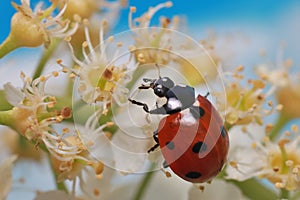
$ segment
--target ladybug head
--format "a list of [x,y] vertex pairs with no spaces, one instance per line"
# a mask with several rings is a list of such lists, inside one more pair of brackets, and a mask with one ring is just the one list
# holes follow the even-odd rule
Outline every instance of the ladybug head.
[[167,92],[170,88],[174,87],[174,83],[170,78],[166,77],[162,77],[162,78],[160,77],[159,79],[155,80],[154,84],[153,82],[153,87],[152,87],[154,91],[155,94],[159,97],[165,97]]

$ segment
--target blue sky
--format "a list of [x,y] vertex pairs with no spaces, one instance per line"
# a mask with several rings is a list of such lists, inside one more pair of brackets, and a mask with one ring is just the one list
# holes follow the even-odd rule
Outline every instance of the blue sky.
[[[280,42],[285,41],[293,47],[291,55],[294,56],[300,51],[300,39],[299,35],[300,27],[300,1],[296,0],[208,0],[191,0],[187,1],[181,0],[174,0],[172,9],[163,9],[159,11],[153,21],[157,24],[158,16],[162,15],[169,16],[177,15],[182,16],[186,19],[187,30],[181,30],[198,40],[205,36],[207,29],[212,29],[219,33],[236,32],[242,32],[254,37],[259,37],[257,43],[262,42],[261,46],[271,49],[275,49],[279,46]],[[0,11],[1,15],[0,22],[1,26],[0,37],[0,43],[9,35],[10,26],[10,19],[15,10],[11,5],[11,0],[2,0],[0,3]],[[129,0],[129,5],[137,7],[137,11],[134,16],[138,16],[147,10],[149,6],[153,6],[165,0]],[[124,8],[121,13],[119,22],[112,33],[117,33],[128,29],[128,14],[129,8]],[[31,0],[33,7],[39,0]],[[20,3],[20,0],[15,0],[16,3]],[[268,43],[272,43],[271,47]]]
[[[300,1],[294,0],[234,0],[191,0],[187,1],[181,0],[174,0],[174,5],[172,9],[167,9],[160,11],[161,14],[170,16],[176,14],[185,15],[188,20],[188,25],[192,27],[194,26],[207,27],[215,27],[216,25],[221,23],[230,25],[235,24],[259,25],[264,26],[271,27],[277,23],[278,18],[296,7],[300,8]],[[0,23],[2,27],[0,34],[0,41],[3,41],[6,36],[8,35],[10,27],[10,19],[15,11],[12,7],[10,0],[2,0],[0,3],[0,12],[1,14]],[[138,12],[144,12],[149,6],[154,5],[160,2],[164,2],[161,0],[129,0],[129,5],[134,5],[138,8]],[[127,29],[127,17],[128,9],[124,9],[121,16],[121,20],[117,30],[123,30]],[[34,5],[38,0],[32,0]],[[18,4],[21,0],[15,0]],[[294,20],[300,20],[299,18]]]

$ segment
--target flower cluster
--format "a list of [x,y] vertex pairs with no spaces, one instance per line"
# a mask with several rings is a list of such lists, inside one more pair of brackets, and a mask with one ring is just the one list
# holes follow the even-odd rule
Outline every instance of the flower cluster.
[[[278,188],[283,188],[287,190],[295,190],[299,189],[300,183],[300,175],[299,171],[300,163],[299,150],[300,140],[298,126],[293,124],[290,131],[286,132],[277,142],[271,141],[265,132],[265,130],[261,128],[251,128],[258,132],[256,133],[250,130],[242,130],[246,132],[238,137],[243,141],[251,141],[246,145],[236,144],[232,150],[232,154],[230,157],[230,166],[227,167],[227,178],[242,181],[246,180],[252,177],[266,178]],[[237,130],[231,132],[237,134]],[[257,138],[252,138],[256,136]]]
[[[226,74],[226,72],[224,77],[225,83],[226,99],[220,98],[223,102],[220,102],[220,110],[225,113],[225,119],[228,126],[239,125],[246,125],[252,122],[262,125],[263,123],[263,117],[271,114],[275,109],[279,111],[282,107],[282,105],[274,106],[272,101],[266,99],[272,94],[272,90],[265,91],[266,87],[265,81],[260,79],[251,79],[245,80],[246,78],[242,73],[244,66],[240,66],[234,71],[236,72]],[[265,102],[270,107],[269,110],[265,110],[264,106]],[[220,96],[223,94],[216,94]]]
[[[87,20],[84,21],[85,27],[85,33],[86,41],[82,45],[82,55],[84,55],[84,60],[82,61],[76,57],[74,50],[70,42],[71,38],[66,39],[71,50],[73,60],[78,65],[70,69],[73,73],[79,77],[79,82],[78,91],[83,101],[87,103],[99,103],[103,104],[104,111],[111,103],[112,99],[121,104],[128,99],[126,97],[128,90],[124,87],[130,80],[129,70],[127,65],[132,61],[131,56],[126,61],[121,64],[117,64],[113,63],[119,58],[119,50],[122,46],[121,42],[114,43],[114,38],[110,37],[104,41],[103,35],[103,31],[106,21],[103,22],[100,31],[99,45],[96,49],[93,46],[89,35],[88,22]],[[111,56],[108,52],[108,46],[111,46],[115,44],[116,52]],[[58,63],[65,68],[60,59]]]
[[[66,1],[61,1],[57,0],[52,2],[52,4],[46,9],[42,9],[43,4],[40,2],[33,11],[30,6],[30,0],[22,0],[20,6],[13,2],[12,4],[18,12],[12,17],[11,24],[11,31],[9,36],[6,40],[2,45],[2,48],[6,48],[12,50],[16,48],[25,46],[28,47],[36,47],[42,44],[46,47],[48,47],[54,38],[63,38],[70,35],[74,34],[77,30],[80,19],[78,16],[74,16],[74,20],[71,21],[62,17],[67,7]],[[53,16],[54,11],[58,8],[59,4],[63,5],[58,14]]]

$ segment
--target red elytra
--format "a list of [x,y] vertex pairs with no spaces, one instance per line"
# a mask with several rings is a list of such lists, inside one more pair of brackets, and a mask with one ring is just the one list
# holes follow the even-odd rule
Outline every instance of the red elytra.
[[221,171],[226,159],[229,147],[229,140],[228,135],[223,123],[221,116],[207,98],[200,95],[195,99],[195,91],[193,87],[186,85],[177,85],[168,77],[160,77],[156,79],[143,78],[144,82],[138,89],[153,89],[155,95],[161,98],[166,98],[166,103],[160,107],[150,110],[146,104],[132,99],[127,99],[133,104],[143,107],[144,111],[151,114],[159,114],[168,115],[161,120],[157,131],[155,131],[153,137],[156,143],[153,147],[149,149],[148,153],[154,151],[157,147],[161,148],[162,154],[165,160],[165,166],[169,166],[178,176],[187,181],[195,183],[200,183],[208,181],[214,177]]
[[200,183],[208,181],[214,177],[221,171],[223,166],[226,161],[229,145],[229,140],[227,132],[223,125],[223,121],[219,114],[210,102],[203,96],[199,95],[196,100],[196,103],[202,111],[202,113],[198,120],[193,120],[190,115],[189,111],[184,112],[184,111],[172,114],[165,117],[161,120],[158,129],[158,139],[161,150],[166,163],[172,170],[176,174],[184,180],[195,183]]

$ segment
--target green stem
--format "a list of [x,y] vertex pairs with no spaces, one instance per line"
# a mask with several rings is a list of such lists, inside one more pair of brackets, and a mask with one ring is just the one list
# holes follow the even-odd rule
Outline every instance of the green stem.
[[5,40],[0,46],[0,59],[2,58],[9,53],[19,47],[19,46],[13,39],[10,35],[5,39]]
[[288,123],[290,119],[282,114],[280,114],[273,128],[272,129],[271,133],[269,135],[270,140],[273,141],[274,141],[284,126]]
[[12,107],[8,102],[6,99],[5,95],[5,91],[4,90],[0,90],[0,111],[8,110],[12,109]]
[[289,191],[285,189],[281,189],[280,194],[280,199],[289,199]]
[[154,174],[153,168],[154,170],[154,165],[152,165],[149,167],[149,171],[144,178],[141,183],[135,195],[134,196],[133,200],[141,200],[146,190],[146,189],[150,182]]
[[14,121],[12,117],[12,110],[7,110],[9,111],[0,111],[0,124],[3,125],[9,126],[12,127],[13,121]]
[[291,200],[299,200],[300,198],[300,191],[296,192],[290,199]]
[[34,79],[38,78],[41,74],[47,62],[52,55],[55,50],[57,47],[59,43],[59,41],[57,40],[53,40],[48,48],[49,49],[46,49],[43,53],[41,58],[40,59],[36,69],[34,73],[33,78]]
[[259,199],[270,200],[278,199],[276,194],[261,183],[256,179],[252,178],[241,182],[233,180],[226,180],[231,183],[232,183],[240,189],[243,194],[247,197],[252,200],[257,200],[259,196]]

